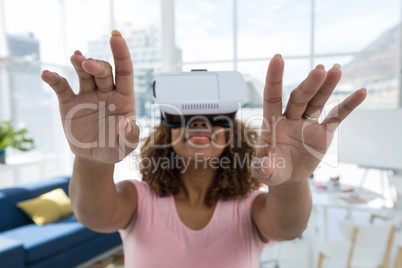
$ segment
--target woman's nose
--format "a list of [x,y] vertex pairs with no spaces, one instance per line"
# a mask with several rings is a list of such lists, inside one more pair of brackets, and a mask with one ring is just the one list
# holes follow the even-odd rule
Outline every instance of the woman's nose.
[[202,120],[196,120],[192,122],[191,122],[189,127],[192,128],[208,128],[208,125],[206,121]]

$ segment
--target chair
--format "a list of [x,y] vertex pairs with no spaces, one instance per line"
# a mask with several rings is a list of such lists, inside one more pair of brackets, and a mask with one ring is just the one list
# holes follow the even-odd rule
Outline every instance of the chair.
[[397,250],[397,254],[395,259],[394,268],[401,268],[402,266],[402,234],[399,232],[400,233],[395,236],[395,243]]
[[[396,227],[393,223],[389,222],[378,224],[368,224],[362,225],[354,223],[351,221],[340,221],[339,224],[340,229],[343,234],[349,241],[323,243],[320,247],[319,257],[318,261],[317,268],[321,268],[326,258],[331,259],[343,264],[346,268],[359,267],[365,267],[388,268],[391,249]],[[384,250],[382,260],[379,260],[377,251],[381,246]]]
[[402,194],[402,176],[391,176],[390,178],[390,182],[391,186],[394,188],[393,205],[394,210],[376,212],[371,215],[370,222],[373,223],[375,218],[379,218],[396,222],[398,227],[402,221],[402,198],[401,200]]
[[[390,183],[392,187],[393,185],[394,191],[393,201],[394,205],[394,209],[389,211],[377,212],[372,214],[370,220],[371,223],[374,222],[374,219],[379,218],[386,220],[390,220],[394,222],[399,230],[402,220],[402,180],[402,176],[395,175],[390,177]],[[402,233],[395,235],[395,243],[397,250],[396,258],[395,259],[394,268],[402,268]]]

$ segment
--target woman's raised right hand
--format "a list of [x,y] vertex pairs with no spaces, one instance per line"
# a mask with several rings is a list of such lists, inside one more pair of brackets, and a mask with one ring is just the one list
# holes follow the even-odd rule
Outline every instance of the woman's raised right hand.
[[85,58],[78,50],[71,57],[71,61],[78,75],[80,87],[78,94],[74,93],[67,80],[56,73],[45,70],[42,74],[42,80],[48,84],[57,94],[62,122],[64,131],[72,151],[76,156],[111,164],[119,162],[137,147],[139,136],[139,129],[135,122],[135,108],[133,66],[127,44],[118,31],[113,30],[110,43],[115,65],[115,82],[113,78],[112,67],[108,62]]

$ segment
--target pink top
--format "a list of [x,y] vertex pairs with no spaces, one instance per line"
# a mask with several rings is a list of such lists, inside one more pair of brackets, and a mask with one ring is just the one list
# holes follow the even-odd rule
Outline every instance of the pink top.
[[254,191],[245,197],[227,201],[219,200],[209,223],[202,230],[192,230],[185,226],[180,219],[177,213],[173,196],[159,197],[150,189],[146,182],[132,180],[137,189],[138,199],[138,207],[135,215],[127,227],[120,232],[123,241],[125,257],[125,268],[153,268],[157,267],[176,268],[206,268],[220,268],[224,267],[239,268],[258,268],[262,252],[265,245],[259,237],[251,217],[251,208],[254,198],[262,191]]

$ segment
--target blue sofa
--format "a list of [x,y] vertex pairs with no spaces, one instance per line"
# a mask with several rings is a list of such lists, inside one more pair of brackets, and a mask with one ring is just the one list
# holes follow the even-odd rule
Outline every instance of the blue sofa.
[[33,198],[57,188],[62,188],[68,195],[68,186],[70,177],[60,177],[4,189],[0,189],[0,268],[18,268],[22,267],[37,268],[71,268],[87,261],[106,251],[121,245],[121,239],[119,233],[106,234],[98,233],[90,230],[85,227],[75,219],[74,215],[62,219],[55,223],[48,224],[41,226],[36,225],[23,211],[16,207],[16,203],[20,201]]

